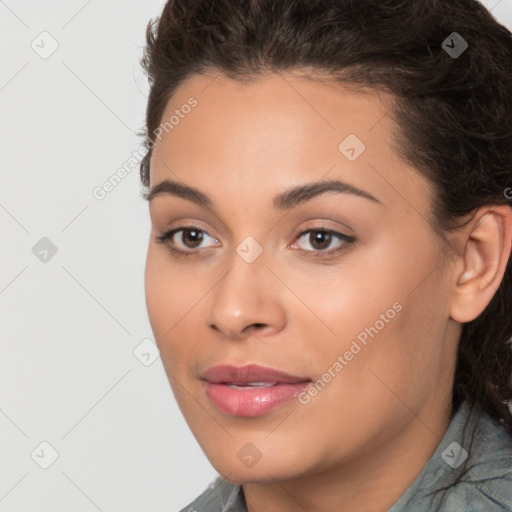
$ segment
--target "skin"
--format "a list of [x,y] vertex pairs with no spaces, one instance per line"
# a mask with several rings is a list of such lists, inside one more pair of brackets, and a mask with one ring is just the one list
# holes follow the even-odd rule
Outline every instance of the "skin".
[[[151,162],[151,188],[168,178],[199,189],[213,200],[211,209],[169,194],[156,195],[149,205],[152,229],[148,249],[145,279],[149,319],[172,390],[187,423],[214,468],[229,481],[242,484],[249,512],[326,511],[387,511],[414,480],[434,452],[449,424],[455,355],[462,324],[476,318],[490,301],[502,279],[510,252],[512,216],[509,206],[486,206],[475,212],[453,238],[461,253],[449,253],[427,220],[431,218],[432,188],[414,168],[400,160],[393,146],[392,97],[376,92],[352,92],[340,86],[307,80],[290,73],[270,74],[246,85],[214,74],[191,76],[171,97],[161,120],[167,119],[193,95],[199,104],[155,145]],[[402,308],[306,406],[293,399],[266,415],[254,418],[233,417],[218,410],[206,396],[200,377],[207,368],[220,364],[269,366],[316,381],[346,352],[358,333],[371,326],[397,301]],[[373,195],[380,203],[353,195],[329,192],[285,212],[272,208],[273,196],[293,186],[330,178],[345,181]],[[193,225],[205,231],[197,249],[187,232],[174,235],[174,246],[203,256],[177,259],[156,237],[169,229]],[[343,247],[344,242],[334,237],[322,247],[309,234],[296,238],[300,231],[327,228],[356,237],[355,243],[334,255],[315,258],[310,254]],[[337,148],[351,132],[364,142],[366,150],[352,163]],[[254,262],[248,264],[235,250],[247,236],[252,236],[264,250]],[[249,441],[262,454],[258,463],[246,468],[236,454]]]

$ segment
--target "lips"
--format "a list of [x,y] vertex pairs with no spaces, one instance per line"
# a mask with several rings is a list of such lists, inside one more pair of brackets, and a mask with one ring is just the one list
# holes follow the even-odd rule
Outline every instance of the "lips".
[[310,385],[311,379],[304,377],[291,375],[273,368],[251,365],[236,367],[228,365],[211,367],[202,376],[204,383],[206,394],[212,403],[221,411],[233,416],[254,417],[266,414],[293,398]]
[[235,384],[242,384],[259,383],[264,384],[273,383],[271,384],[285,383],[294,384],[311,380],[306,377],[294,376],[283,372],[273,368],[256,365],[249,365],[242,367],[236,367],[229,365],[222,365],[210,368],[203,374],[202,378],[212,383]]

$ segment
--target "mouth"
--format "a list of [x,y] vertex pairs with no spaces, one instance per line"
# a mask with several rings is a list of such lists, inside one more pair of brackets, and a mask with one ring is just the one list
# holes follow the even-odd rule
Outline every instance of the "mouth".
[[256,365],[249,365],[242,367],[236,367],[229,365],[223,365],[210,368],[202,375],[206,393],[213,405],[223,412],[231,416],[250,417],[261,416],[267,414],[295,397],[310,385],[312,380],[306,377],[292,375],[273,368]]
[[266,382],[251,382],[247,383],[222,383],[220,384],[224,384],[233,389],[240,389],[261,388],[265,388],[271,386],[279,385],[284,383],[272,382],[274,383]]

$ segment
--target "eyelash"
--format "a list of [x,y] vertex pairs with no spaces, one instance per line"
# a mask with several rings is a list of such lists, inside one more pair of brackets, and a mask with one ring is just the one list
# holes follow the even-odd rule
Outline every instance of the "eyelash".
[[[317,250],[315,251],[303,251],[310,255],[307,257],[320,258],[326,258],[345,250],[352,246],[356,240],[354,237],[343,234],[328,228],[323,228],[310,228],[299,233],[295,238],[297,240],[301,238],[306,234],[313,232],[317,232],[330,234],[344,242],[341,246],[336,249],[328,251]],[[206,231],[194,226],[183,226],[185,227],[176,228],[169,230],[156,237],[157,243],[165,244],[169,250],[174,256],[179,258],[198,257],[199,255],[199,250],[193,250],[185,251],[177,248],[166,242],[168,242],[177,233],[188,230],[193,230],[211,236]]]

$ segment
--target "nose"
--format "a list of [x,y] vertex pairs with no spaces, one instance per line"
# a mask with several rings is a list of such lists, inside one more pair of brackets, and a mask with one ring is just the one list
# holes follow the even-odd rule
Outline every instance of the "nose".
[[282,284],[266,266],[265,260],[262,256],[252,263],[248,263],[235,254],[233,258],[231,268],[215,288],[211,295],[209,326],[225,337],[236,340],[240,340],[249,335],[269,335],[280,331],[286,324],[286,315],[284,305],[281,299],[283,291]]

